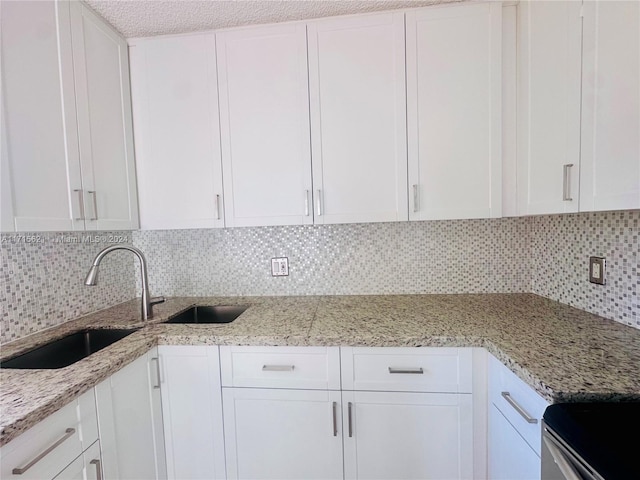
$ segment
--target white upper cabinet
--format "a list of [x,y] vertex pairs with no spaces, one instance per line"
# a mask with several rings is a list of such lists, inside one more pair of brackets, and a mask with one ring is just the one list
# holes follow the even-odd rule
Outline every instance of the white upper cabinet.
[[393,13],[347,17],[315,21],[308,23],[309,51],[309,87],[310,91],[315,223],[378,222],[408,220],[407,191],[406,115],[404,13]]
[[82,190],[77,138],[69,6],[65,3],[26,1],[24,2],[0,2],[2,66],[2,231],[84,230],[81,209]]
[[498,1],[489,3],[427,8],[407,12],[406,22],[408,150],[409,204],[409,219],[415,220],[501,217],[502,189],[501,143],[502,139],[501,100],[502,61],[502,5]]
[[135,140],[141,229],[210,228],[224,226],[223,196],[215,53],[215,35],[211,33],[149,38],[131,41],[130,49],[132,94],[135,128]]
[[312,223],[311,174],[306,29],[304,24],[297,23],[223,31],[217,34],[217,55],[219,82],[220,119],[225,199],[225,226],[283,225]]
[[127,229],[137,228],[137,206],[130,108],[127,43],[101,19],[79,2],[27,2],[1,2],[2,42],[3,125],[2,130],[2,172],[3,230],[30,231],[64,230]]
[[582,141],[580,169],[580,211],[586,211],[640,208],[640,3],[636,1],[586,1],[584,6],[582,98]]
[[99,17],[80,2],[70,2],[76,97],[77,95],[78,137],[85,204],[84,208],[86,230],[134,229],[138,227],[138,212],[132,126],[128,49],[126,41]]
[[580,120],[581,38],[582,20],[580,14],[582,2],[544,2],[523,2],[519,3],[518,34],[518,191],[518,210],[521,215],[572,212],[578,211],[580,163]]

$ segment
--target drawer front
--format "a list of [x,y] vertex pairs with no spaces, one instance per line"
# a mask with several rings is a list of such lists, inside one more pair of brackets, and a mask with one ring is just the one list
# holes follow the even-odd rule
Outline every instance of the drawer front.
[[541,420],[544,412],[549,403],[504,365],[494,357],[490,355],[489,366],[489,400],[504,416],[535,452],[539,457],[541,453]]
[[343,389],[363,391],[395,391],[441,393],[472,393],[472,348],[427,348],[343,347],[341,351]]
[[[80,426],[77,409],[79,401],[75,400],[69,404],[48,417],[0,449],[1,462],[0,475],[1,479],[41,480],[53,478],[82,453],[82,448],[80,436]],[[14,469],[23,469],[23,474],[13,474]]]
[[222,387],[296,388],[305,389],[340,389],[340,362],[339,347],[242,347],[220,346]]

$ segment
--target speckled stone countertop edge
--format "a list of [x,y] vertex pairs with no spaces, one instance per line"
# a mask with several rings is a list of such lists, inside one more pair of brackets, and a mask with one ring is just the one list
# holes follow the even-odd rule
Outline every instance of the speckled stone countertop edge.
[[[531,324],[536,308],[544,313],[540,317],[557,315],[573,329],[575,320],[590,322],[599,327],[604,319],[531,294],[504,294],[500,295],[332,297],[182,297],[169,299],[166,305],[161,306],[152,322],[144,324],[139,321],[139,301],[133,300],[70,322],[18,342],[2,346],[2,357],[15,354],[13,347],[21,349],[89,327],[104,328],[146,327],[93,355],[93,360],[85,359],[56,373],[50,370],[0,370],[1,385],[0,406],[3,418],[0,427],[0,447],[157,345],[363,346],[482,347],[499,360],[549,402],[608,400],[640,400],[640,385],[629,388],[628,384],[640,378],[640,364],[624,372],[626,376],[619,391],[614,389],[557,388],[561,384],[548,366],[537,368],[536,360],[519,351],[517,326],[510,330],[510,322],[502,325],[500,313],[492,312],[508,303],[523,307],[521,312],[510,306],[503,315],[508,318],[520,315]],[[249,310],[229,326],[194,325],[162,324],[169,318],[194,305],[246,303],[260,308]],[[478,326],[469,321],[469,311],[455,311],[456,306],[467,301],[472,305],[466,310],[477,311],[474,302],[486,302],[490,315],[480,310]],[[635,338],[640,339],[640,332],[622,331],[633,339],[625,357],[635,360],[637,352]],[[419,319],[402,323],[398,318],[410,317],[420,309]],[[619,326],[606,323],[606,333],[611,328],[619,339]],[[393,306],[391,313],[379,313],[378,306]],[[545,340],[545,332],[541,330],[539,342],[553,343],[552,338]],[[438,317],[441,306],[447,312],[444,321]],[[554,388],[545,382],[546,378],[556,382]],[[10,402],[24,400],[18,408]],[[556,354],[558,348],[552,345],[549,351]],[[580,324],[576,331],[588,330]],[[615,387],[616,383],[612,381],[606,386]],[[321,304],[326,311],[318,312]],[[532,304],[534,313],[528,312]],[[396,318],[395,310],[402,314]]]

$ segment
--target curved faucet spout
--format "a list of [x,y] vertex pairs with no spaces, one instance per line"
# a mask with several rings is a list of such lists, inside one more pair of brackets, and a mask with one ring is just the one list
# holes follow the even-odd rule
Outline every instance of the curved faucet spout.
[[142,320],[146,320],[153,317],[152,308],[154,304],[161,303],[165,301],[164,297],[151,299],[148,286],[147,265],[143,252],[135,247],[124,245],[114,245],[105,248],[97,254],[89,270],[85,279],[84,284],[88,286],[93,286],[97,285],[99,266],[103,258],[109,253],[116,250],[126,250],[135,254],[138,258],[140,262],[142,290],[142,299],[141,312]]

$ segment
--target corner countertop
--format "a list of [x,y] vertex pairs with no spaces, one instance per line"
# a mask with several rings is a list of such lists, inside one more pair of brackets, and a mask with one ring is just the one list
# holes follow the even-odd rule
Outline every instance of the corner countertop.
[[[70,366],[54,370],[0,370],[0,447],[157,345],[267,345],[308,346],[437,346],[484,347],[551,403],[605,400],[640,400],[640,330],[531,294],[456,294],[439,295],[333,296],[301,297],[175,297],[156,307],[154,319],[145,323],[140,322],[140,302],[136,299],[1,346],[1,358],[8,358],[47,342],[85,328],[143,328],[106,348]],[[162,324],[170,317],[194,305],[231,305],[236,304],[251,306],[231,324],[205,325]]]

